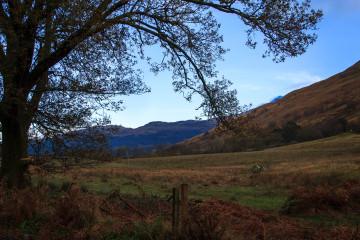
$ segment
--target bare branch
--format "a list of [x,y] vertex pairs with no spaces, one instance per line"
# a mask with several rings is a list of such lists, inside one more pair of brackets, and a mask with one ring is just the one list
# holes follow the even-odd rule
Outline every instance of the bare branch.
[[179,46],[168,38],[167,35],[160,32],[155,32],[155,27],[153,27],[145,23],[138,21],[136,22],[138,22],[148,27],[148,28],[136,24],[132,22],[122,22],[122,24],[125,24],[144,31],[153,35],[157,37],[168,44],[174,51],[174,52],[178,51],[182,53],[185,58],[190,62],[201,82],[206,96],[215,110],[215,114],[219,117],[221,121],[225,122],[225,120],[222,115],[215,100],[201,71],[198,67],[197,65],[192,58],[188,55],[186,51]]

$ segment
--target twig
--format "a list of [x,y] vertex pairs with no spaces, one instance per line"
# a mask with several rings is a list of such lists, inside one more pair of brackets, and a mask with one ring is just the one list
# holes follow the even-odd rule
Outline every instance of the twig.
[[145,214],[140,211],[133,205],[125,200],[120,194],[120,189],[116,190],[115,190],[111,192],[110,197],[110,198],[113,197],[118,197],[120,201],[124,202],[127,205],[131,208],[141,216],[145,218],[146,216]]
[[149,198],[150,197],[143,189],[140,185],[134,182],[133,183],[142,193],[142,197],[148,197]]
[[358,234],[359,228],[359,223],[356,228],[356,230],[354,234],[352,236],[351,240],[355,240]]
[[266,235],[265,226],[263,222],[261,221],[262,226],[263,230],[263,239],[265,240],[266,239]]
[[110,211],[104,208],[105,207],[100,207],[101,210],[110,214],[112,214],[114,211],[113,207],[111,206],[110,205],[107,200],[108,199],[102,198],[103,202],[105,202],[105,203],[108,208],[109,210],[110,208]]
[[169,202],[174,196],[175,195],[171,195],[166,201],[168,201]]

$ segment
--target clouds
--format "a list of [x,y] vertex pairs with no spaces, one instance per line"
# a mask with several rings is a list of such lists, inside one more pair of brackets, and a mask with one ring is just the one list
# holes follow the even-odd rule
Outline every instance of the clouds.
[[358,12],[360,13],[360,1],[358,0],[314,0],[312,1],[312,5],[314,8],[318,8],[323,9],[325,13],[330,13],[328,12],[339,14],[348,14]]
[[275,79],[282,81],[286,81],[288,84],[285,85],[285,89],[289,90],[293,90],[305,87],[317,82],[318,82],[324,79],[319,76],[313,75],[312,76],[309,72],[303,71],[299,71],[301,72],[290,73],[286,73],[278,74]]

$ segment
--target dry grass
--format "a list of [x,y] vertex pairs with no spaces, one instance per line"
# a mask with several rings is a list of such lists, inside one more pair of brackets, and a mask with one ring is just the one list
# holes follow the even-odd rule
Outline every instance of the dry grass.
[[219,216],[220,223],[219,225],[227,227],[227,234],[229,239],[245,239],[249,240],[256,239],[295,239],[293,240],[302,239],[357,239],[360,237],[360,233],[357,228],[353,228],[349,226],[337,226],[329,228],[324,227],[320,224],[316,224],[309,222],[302,222],[296,219],[281,215],[277,213],[251,209],[237,204],[231,201],[223,201],[213,199],[200,204],[201,212],[211,216]]
[[[85,168],[72,170],[66,174],[76,181],[95,181],[102,178],[107,178],[107,182],[122,179],[144,185],[158,185],[166,183],[170,185],[177,185],[181,183],[196,184],[210,184],[214,182],[222,186],[240,186],[244,187],[255,184],[261,184],[267,187],[274,188],[287,186],[316,184],[322,181],[328,181],[332,178],[336,181],[346,178],[360,178],[360,136],[348,134],[343,136],[302,143],[280,148],[256,152],[234,153],[167,157],[146,159],[132,159],[128,165],[119,162],[95,168]],[[254,178],[250,179],[251,173],[250,168],[257,163],[265,167],[265,171],[255,175]]]
[[345,212],[347,215],[349,211],[353,214],[360,214],[360,181],[357,179],[351,179],[346,181],[342,181],[339,183],[330,185],[326,181],[322,186],[318,186],[298,187],[294,188],[288,198],[288,202],[292,202],[297,204],[290,204],[286,210],[288,213],[315,214],[323,213],[327,213],[331,214],[332,211],[336,211]]
[[[120,188],[122,193],[136,197],[141,197],[145,195],[165,198],[171,194],[172,188],[184,183],[190,184],[190,198],[204,199],[217,198],[236,201],[241,204],[261,209],[280,210],[292,188],[299,186],[321,186],[325,183],[333,185],[343,180],[354,178],[360,180],[360,136],[355,134],[347,134],[339,136],[262,151],[252,152],[180,156],[136,159],[130,159],[130,166],[127,160],[121,160],[96,167],[73,169],[65,174],[42,177],[42,181],[57,185],[60,190],[64,184],[76,183],[84,189],[104,195],[115,189]],[[265,171],[254,175],[250,170],[255,163],[264,166]]]
[[[146,159],[131,159],[129,165],[121,160],[96,167],[74,169],[63,175],[39,175],[37,179],[39,187],[18,192],[9,192],[0,182],[0,235],[21,239],[24,233],[34,234],[40,239],[152,239],[185,239],[208,236],[217,239],[283,239],[291,237],[293,239],[356,239],[360,234],[356,227],[342,224],[357,222],[344,220],[341,225],[329,227],[280,215],[279,211],[289,195],[288,201],[295,200],[300,203],[296,213],[302,213],[303,206],[313,204],[312,209],[320,209],[324,214],[334,201],[344,206],[344,201],[349,204],[347,210],[359,206],[359,184],[352,184],[345,193],[338,188],[349,179],[360,179],[360,136],[348,134],[336,137],[264,151],[227,154],[197,155]],[[162,201],[170,196],[171,188],[187,182],[190,186],[190,198],[207,200],[200,203],[191,200],[191,227],[185,231],[183,236],[171,233],[169,214],[171,209],[170,202]],[[110,191],[118,188],[120,192],[133,207],[118,199],[108,199]],[[252,174],[250,169],[256,163],[266,167],[262,173]],[[318,195],[327,200],[327,204],[314,205]],[[163,220],[156,221],[157,215],[163,215]],[[54,186],[60,186],[56,191],[50,189]],[[257,211],[243,205],[257,207]],[[341,207],[331,211],[344,211]],[[143,212],[145,217],[139,215],[138,211]],[[311,192],[319,193],[312,196]],[[354,219],[360,219],[357,214]]]

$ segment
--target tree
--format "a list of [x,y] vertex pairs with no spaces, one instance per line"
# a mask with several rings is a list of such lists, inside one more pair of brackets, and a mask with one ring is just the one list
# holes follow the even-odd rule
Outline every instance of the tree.
[[[236,15],[247,26],[248,46],[255,47],[256,43],[252,38],[255,32],[260,32],[264,37],[263,42],[269,47],[263,56],[272,56],[276,62],[304,53],[308,46],[316,41],[316,34],[307,32],[315,29],[322,16],[322,11],[310,10],[310,1],[281,0],[90,0],[9,0],[0,2],[0,70],[1,74],[0,89],[0,118],[2,129],[2,153],[1,176],[7,176],[10,186],[21,187],[24,168],[20,159],[27,154],[29,131],[33,129],[38,133],[45,135],[55,134],[89,126],[101,120],[101,116],[93,117],[101,110],[120,110],[122,101],[114,97],[121,95],[140,94],[150,91],[142,82],[141,71],[135,69],[137,59],[144,59],[149,63],[154,74],[165,69],[172,70],[174,91],[182,93],[188,101],[195,94],[200,94],[204,100],[200,106],[204,111],[205,117],[216,117],[220,121],[232,114],[237,115],[238,103],[235,90],[228,90],[231,81],[216,78],[215,62],[221,59],[226,50],[221,47],[222,37],[218,32],[220,26],[211,11],[219,11]],[[163,50],[163,59],[158,63],[145,54],[148,46],[160,46]]]
[[347,126],[348,125],[348,121],[344,118],[339,118],[338,121],[341,125],[342,127],[342,131],[345,132],[346,132]]
[[289,142],[297,139],[298,132],[301,128],[302,127],[295,122],[293,121],[288,121],[285,127],[281,130],[281,134],[283,138],[286,142]]
[[122,146],[118,147],[115,147],[114,151],[116,156],[127,157],[129,156],[129,152],[131,152],[131,148],[128,146]]

